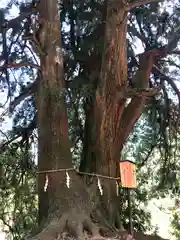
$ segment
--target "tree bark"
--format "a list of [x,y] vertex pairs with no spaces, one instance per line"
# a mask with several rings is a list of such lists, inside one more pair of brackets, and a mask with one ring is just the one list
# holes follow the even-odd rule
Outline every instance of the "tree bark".
[[[93,224],[90,218],[90,214],[95,206],[81,180],[74,171],[69,171],[72,167],[72,158],[70,152],[70,146],[68,136],[68,122],[66,106],[66,98],[63,67],[63,58],[61,46],[61,30],[57,2],[53,0],[40,0],[38,7],[41,21],[38,39],[43,53],[40,57],[41,65],[41,76],[38,88],[37,98],[38,126],[38,167],[39,173],[38,182],[39,186],[38,190],[39,200],[39,223],[47,226],[33,239],[54,239],[66,228],[77,236],[79,240],[84,239],[83,230],[86,229],[93,235],[98,235],[98,230]],[[89,165],[84,164],[84,169],[112,177],[119,177],[119,163],[121,151],[124,143],[141,113],[145,100],[141,97],[132,100],[128,111],[126,106],[125,108],[126,99],[123,98],[117,101],[117,87],[124,88],[127,84],[127,58],[126,54],[127,12],[127,6],[123,0],[119,1],[115,1],[109,0],[107,6],[106,26],[104,39],[105,39],[104,49],[99,83],[93,105],[89,113],[92,116],[86,124],[87,133],[89,134],[89,140],[86,145],[87,149]],[[118,197],[116,195],[116,181],[103,180],[103,196],[101,197],[100,206],[104,205],[108,214],[108,220],[115,226],[117,214]],[[68,173],[71,179],[70,188],[66,187],[66,173]],[[55,171],[58,169],[65,169],[61,171]]]
[[[99,234],[96,228],[92,223],[88,214],[92,211],[89,196],[83,183],[74,171],[61,171],[56,172],[57,169],[68,169],[72,168],[72,160],[70,152],[70,147],[68,135],[68,122],[66,106],[66,95],[64,85],[63,59],[61,43],[61,33],[60,20],[57,2],[53,0],[40,0],[38,7],[41,21],[39,38],[39,44],[44,54],[40,57],[41,67],[41,75],[38,87],[37,97],[38,127],[38,168],[39,172],[38,183],[39,209],[39,224],[47,227],[34,238],[36,239],[55,239],[60,232],[67,228],[75,234],[79,239],[83,239],[83,229],[86,228],[94,235]],[[70,177],[70,189],[66,185],[66,172]]]
[[[105,175],[113,177],[119,177],[119,168],[120,152],[123,147],[119,144],[120,136],[119,134],[120,130],[120,121],[125,105],[125,100],[123,99],[119,102],[116,101],[116,96],[117,86],[125,86],[127,79],[127,59],[126,48],[127,18],[126,5],[121,1],[114,3],[116,1],[108,1],[107,9],[106,22],[104,41],[105,41],[99,85],[97,89],[95,100],[94,104],[88,117],[87,122],[91,121],[89,124],[90,127],[87,133],[91,142],[87,144],[89,152],[85,155],[93,159],[88,160],[88,158],[83,161],[91,163],[91,167],[84,164],[84,170],[90,170]],[[115,210],[117,213],[117,204],[116,185],[116,181],[103,180],[102,182],[104,187],[103,198],[106,208],[105,214],[107,217],[107,211],[109,214],[109,218],[112,221],[113,216],[115,216]]]
[[[123,96],[117,101],[117,91],[123,92],[123,90],[127,85],[127,46],[126,42],[127,26],[127,5],[122,1],[108,1],[107,8],[106,23],[104,39],[105,42],[100,77],[99,84],[96,93],[95,99],[89,112],[87,112],[85,128],[85,135],[86,142],[84,150],[86,154],[82,160],[81,169],[83,171],[90,171],[112,177],[119,177],[119,163],[123,147],[129,135],[132,131],[135,124],[139,118],[147,101],[147,98],[143,96],[135,96],[131,98],[131,102],[125,107],[126,100]],[[97,206],[101,208],[104,217],[109,221],[112,226],[122,225],[118,223],[118,209],[121,209],[121,199],[117,196],[116,181],[102,179],[103,191],[103,195],[100,199],[100,202]],[[144,89],[148,88],[150,73],[156,57],[159,54],[157,50],[143,53],[140,57],[139,69],[134,77],[135,87]]]

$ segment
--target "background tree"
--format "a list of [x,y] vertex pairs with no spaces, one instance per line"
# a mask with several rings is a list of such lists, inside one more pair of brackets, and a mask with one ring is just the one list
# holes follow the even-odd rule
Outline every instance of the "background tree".
[[172,216],[171,229],[172,227],[171,231],[172,235],[176,238],[174,239],[179,239],[180,235],[180,230],[179,232],[180,226],[179,211],[179,207],[178,205],[174,207]]
[[[178,4],[174,6],[174,10],[170,17],[166,11],[160,13],[158,1],[149,5],[143,5],[152,1],[126,3],[122,0],[115,6],[113,2],[93,1],[80,2],[75,0],[62,2],[61,8],[62,42],[63,50],[61,54],[60,23],[57,17],[58,8],[53,1],[34,3],[21,4],[17,1],[9,3],[7,10],[11,9],[11,4],[16,4],[20,10],[20,16],[4,23],[1,31],[3,39],[2,68],[3,89],[7,85],[8,100],[10,100],[10,111],[14,118],[14,126],[13,131],[9,132],[8,140],[3,142],[1,147],[4,151],[6,146],[14,141],[28,150],[34,138],[34,129],[38,127],[39,171],[39,222],[47,221],[51,223],[40,236],[44,239],[60,231],[66,219],[70,229],[74,231],[79,238],[83,238],[82,229],[86,228],[93,234],[97,234],[96,228],[90,220],[90,214],[103,225],[119,228],[121,224],[119,218],[126,222],[122,213],[124,207],[122,194],[117,198],[115,181],[103,180],[104,194],[100,196],[95,177],[93,181],[88,177],[78,176],[72,171],[68,172],[73,184],[69,190],[65,185],[66,171],[50,173],[46,171],[59,168],[72,168],[72,156],[77,168],[84,172],[95,173],[115,177],[119,176],[119,162],[122,150],[128,138],[136,122],[144,109],[143,121],[147,126],[145,136],[150,135],[151,137],[145,149],[145,156],[141,156],[139,164],[143,167],[147,162],[150,155],[159,148],[161,159],[157,184],[156,188],[167,187],[169,180],[169,169],[176,169],[176,162],[172,163],[172,156],[177,145],[178,117],[179,108],[176,101],[170,97],[172,89],[179,99],[179,92],[175,82],[168,76],[175,76],[172,72],[167,74],[165,70],[171,65],[178,66],[171,57],[170,53],[176,54],[178,59],[179,50],[174,51],[179,40],[177,27],[179,23],[178,15]],[[134,51],[132,42],[138,38],[144,46],[144,53],[137,57]],[[17,71],[18,79],[9,78],[10,73],[7,69],[21,67],[22,71]],[[91,192],[91,196],[84,190],[81,177],[85,180]],[[64,209],[65,217],[52,223],[50,219],[62,216]],[[68,130],[66,106],[68,110],[70,144],[68,138]],[[137,154],[142,150],[141,145],[136,144]],[[48,178],[48,190],[44,192],[44,186]],[[159,89],[161,93],[158,98],[154,95]],[[131,102],[127,105],[126,98],[131,98]],[[20,95],[14,95],[20,87]],[[70,210],[71,219],[66,214]],[[74,227],[73,219],[78,221]],[[34,51],[38,56],[38,61],[34,55]],[[62,53],[64,61],[64,67],[62,63]],[[166,45],[165,39],[170,39]],[[31,81],[24,86],[25,81]],[[71,209],[76,210],[72,215]],[[23,100],[23,105],[19,107]]]

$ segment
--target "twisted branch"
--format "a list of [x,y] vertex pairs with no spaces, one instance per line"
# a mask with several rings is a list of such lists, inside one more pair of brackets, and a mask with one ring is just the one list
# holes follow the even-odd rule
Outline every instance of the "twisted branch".
[[164,0],[141,0],[139,1],[128,5],[126,9],[128,10],[126,11],[129,11],[137,7],[139,7],[143,5],[155,2],[161,2]]

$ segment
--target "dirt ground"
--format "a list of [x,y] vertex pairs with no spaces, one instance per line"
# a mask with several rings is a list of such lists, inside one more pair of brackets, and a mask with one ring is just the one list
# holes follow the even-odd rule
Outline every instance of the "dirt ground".
[[[88,240],[121,240],[167,240],[169,239],[164,239],[158,236],[148,235],[144,234],[140,232],[134,233],[134,237],[131,236],[125,231],[122,232],[112,233],[109,232],[105,234],[104,233],[102,237],[98,236],[96,237],[92,237],[85,232],[85,239]],[[75,240],[77,239],[73,237],[68,234],[69,233],[64,232],[61,236],[58,237],[58,239],[65,240]]]

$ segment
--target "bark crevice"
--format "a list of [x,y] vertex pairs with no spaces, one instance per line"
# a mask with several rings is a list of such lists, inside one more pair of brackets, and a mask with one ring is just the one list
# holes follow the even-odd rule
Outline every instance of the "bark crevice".
[[[122,147],[134,124],[140,115],[146,99],[142,97],[133,97],[132,101],[126,108],[125,104],[126,100],[122,99],[117,102],[116,94],[117,90],[116,86],[123,87],[127,85],[127,47],[126,43],[127,25],[127,15],[126,6],[123,1],[116,2],[117,6],[107,5],[107,15],[104,40],[105,44],[102,60],[100,78],[97,85],[95,97],[92,106],[87,124],[87,134],[89,134],[89,140],[86,147],[87,155],[83,157],[85,162],[83,171],[89,171],[113,177],[119,177],[119,163]],[[62,94],[65,86],[63,66],[63,58],[61,48],[61,31],[60,20],[56,1],[52,0],[45,1],[40,0],[39,6],[40,16],[42,20],[39,38],[40,44],[47,54],[40,56],[41,64],[41,78],[39,82],[37,95],[39,151],[38,154],[38,168],[39,172],[49,170],[72,168],[72,157],[70,153],[70,145],[68,135],[68,122],[66,104],[66,93]],[[120,220],[117,216],[117,212],[119,201],[116,190],[116,181],[103,180],[104,186],[103,196],[96,196],[95,202],[91,201],[91,195],[87,192],[82,180],[74,173],[70,173],[71,183],[70,190],[65,186],[66,172],[50,173],[39,174],[39,187],[38,191],[39,197],[39,208],[40,222],[50,222],[34,239],[56,239],[60,233],[66,229],[74,235],[80,240],[84,240],[84,230],[88,230],[93,236],[98,235],[98,230],[91,221],[90,214],[99,207],[101,211],[104,203],[105,209],[101,213],[102,218],[107,220],[111,227],[121,226]],[[141,75],[141,80],[145,81],[146,87],[148,84],[148,78],[152,67],[153,59],[152,55],[148,55],[145,62],[141,61],[139,70],[137,73],[137,80]],[[48,184],[47,191],[44,193],[44,183],[48,175]],[[96,187],[92,195],[98,191]]]

